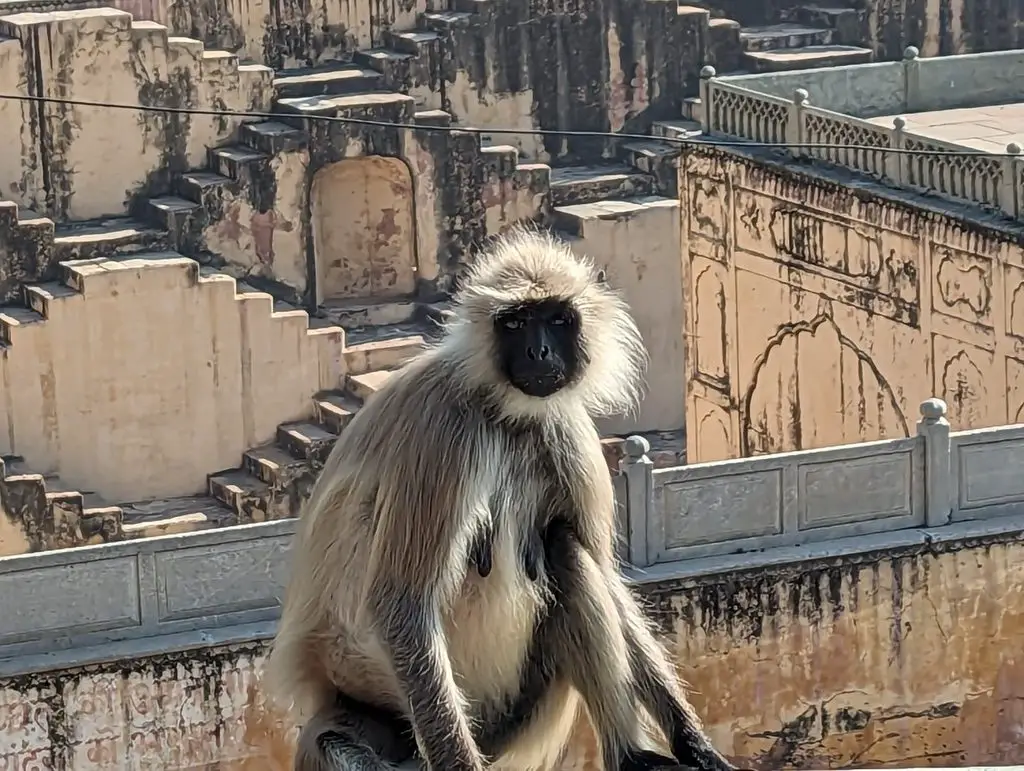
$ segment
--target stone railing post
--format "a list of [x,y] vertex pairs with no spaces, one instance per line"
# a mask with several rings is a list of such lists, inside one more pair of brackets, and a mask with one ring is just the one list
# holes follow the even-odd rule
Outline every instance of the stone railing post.
[[907,153],[901,152],[904,148],[905,119],[897,116],[893,121],[893,126],[891,142],[891,146],[896,152],[887,153],[885,174],[890,180],[899,184],[906,184],[909,177],[909,169],[908,165],[910,157]]
[[1021,147],[1015,143],[1011,143],[1006,146],[1006,155],[1002,160],[1003,169],[1000,187],[998,191],[998,198],[1001,209],[1011,217],[1016,217],[1020,215],[1021,202],[1019,198],[1018,180],[1019,176]]
[[921,105],[920,82],[920,69],[921,65],[918,48],[912,45],[906,47],[903,55],[904,77],[904,112],[917,112],[924,108]]
[[786,125],[786,141],[789,146],[789,153],[794,156],[803,156],[808,154],[807,148],[803,147],[804,137],[804,108],[808,104],[809,94],[804,88],[797,88],[793,93],[792,102],[788,108],[789,112]]
[[701,68],[700,74],[701,123],[703,132],[708,135],[712,134],[714,130],[713,121],[713,80],[716,76],[716,71],[713,66],[707,65]]
[[952,497],[950,425],[946,418],[947,406],[943,400],[931,397],[920,404],[921,419],[917,422],[917,433],[924,438],[925,448],[925,524],[929,527],[946,525],[950,522],[952,507]]
[[626,519],[627,559],[634,567],[645,567],[650,565],[648,527],[652,515],[653,493],[653,463],[647,455],[650,449],[649,442],[642,437],[634,435],[625,439],[624,456],[620,461],[620,470],[626,480]]

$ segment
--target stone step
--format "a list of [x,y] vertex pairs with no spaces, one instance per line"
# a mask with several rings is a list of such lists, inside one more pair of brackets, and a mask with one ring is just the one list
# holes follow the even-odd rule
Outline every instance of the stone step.
[[275,101],[274,110],[281,115],[281,122],[301,128],[305,125],[306,119],[328,117],[346,117],[377,120],[384,122],[411,122],[415,109],[415,101],[413,97],[390,91],[381,91],[369,93],[349,95],[284,98]]
[[122,504],[124,537],[128,539],[134,539],[213,529],[230,526],[237,523],[237,514],[212,496],[184,496],[174,498]]
[[296,150],[305,147],[308,142],[308,134],[302,130],[281,122],[269,121],[242,124],[239,130],[239,142],[244,145],[269,156],[274,156],[281,152]]
[[172,232],[178,232],[187,226],[189,220],[201,212],[202,206],[196,202],[176,196],[165,196],[158,198],[150,199],[146,205],[148,219],[160,227]]
[[348,375],[346,378],[346,384],[348,391],[360,400],[364,401],[383,387],[383,386],[391,376],[391,372],[387,370],[378,370],[356,375]]
[[440,32],[446,32],[452,29],[459,28],[468,28],[473,22],[474,13],[461,11],[440,11],[426,13],[422,15],[422,23],[431,30],[436,30]]
[[614,199],[555,207],[553,211],[556,228],[574,238],[583,237],[587,221],[606,220],[629,219],[646,209],[654,207],[678,207],[678,199],[656,196],[641,196],[627,199]]
[[754,72],[774,72],[800,70],[871,62],[873,58],[873,50],[854,46],[824,45],[799,48],[763,51],[748,51],[743,54],[744,65]]
[[365,327],[375,327],[405,323],[411,320],[417,314],[417,304],[411,297],[390,301],[377,301],[369,299],[326,300],[321,308],[324,314],[332,323],[342,326],[346,331],[359,329]]
[[653,122],[651,131],[652,135],[671,139],[688,140],[697,138],[701,136],[703,132],[700,122],[694,120],[680,119],[674,120]]
[[648,194],[653,191],[653,179],[625,165],[600,165],[551,168],[550,187],[551,202],[553,206],[560,206],[587,203],[612,198],[617,198]]
[[338,436],[318,425],[305,422],[283,423],[277,430],[277,444],[297,459],[315,462],[321,464],[325,461]]
[[108,258],[118,254],[127,254],[153,248],[159,249],[166,248],[168,239],[166,232],[129,217],[118,217],[62,224],[55,226],[54,245],[54,261],[102,258]]
[[[0,482],[9,487],[28,484],[34,497],[41,492],[46,506],[46,518],[53,517],[52,526],[42,523],[44,532],[37,532],[34,537],[28,532],[24,533],[31,541],[39,539],[34,548],[50,549],[71,548],[119,541],[124,538],[122,509],[118,506],[112,506],[94,493],[75,490],[63,482],[57,474],[42,474],[33,470],[19,457],[9,457],[0,461]],[[62,517],[55,508],[77,517],[77,527],[72,519],[56,521]]]
[[379,90],[384,87],[384,79],[379,71],[346,64],[297,69],[281,70],[276,73],[273,83],[276,98],[299,97],[352,94]]
[[0,343],[7,345],[13,345],[20,330],[30,325],[43,322],[46,318],[36,311],[18,306],[0,306]]
[[228,147],[211,148],[208,152],[209,163],[212,171],[222,176],[235,180],[242,180],[250,164],[263,162],[269,160],[269,156],[244,145],[233,145]]
[[214,202],[221,201],[226,190],[237,189],[239,183],[228,177],[214,172],[204,171],[196,171],[183,174],[176,180],[175,185],[176,190],[182,198],[192,201],[205,207]]
[[420,56],[426,53],[429,54],[430,50],[438,45],[440,38],[437,32],[430,30],[415,30],[400,32],[390,32],[387,36],[389,47],[397,52],[416,56]]
[[809,5],[791,9],[785,13],[785,17],[792,21],[810,26],[826,27],[834,31],[831,43],[843,45],[858,45],[864,42],[865,38],[863,23],[866,12],[850,7],[828,7]]
[[832,43],[833,31],[828,28],[811,27],[797,24],[781,23],[766,26],[750,27],[742,27],[740,33],[740,41],[745,51],[762,51],[800,48],[808,46],[828,45]]
[[370,341],[346,346],[344,353],[348,374],[357,375],[377,370],[385,370],[397,368],[422,350],[425,343],[424,337],[420,335]]
[[269,489],[268,485],[247,473],[242,469],[231,469],[210,475],[208,479],[209,490],[212,497],[227,506],[231,511],[236,512],[240,523],[262,520],[262,516],[247,516],[245,512],[262,511]]
[[664,161],[676,158],[683,151],[680,143],[666,141],[662,139],[651,139],[649,140],[637,140],[625,143],[620,146],[618,153],[619,158],[625,161],[629,167],[644,175],[652,175],[646,178],[650,180],[648,188],[638,191],[638,194],[657,193],[656,180],[656,174]]
[[318,424],[327,431],[332,432],[340,436],[361,406],[354,399],[343,392],[337,391],[329,391],[320,393],[314,396],[314,404],[315,416]]
[[297,473],[301,473],[309,467],[305,459],[295,458],[283,449],[275,445],[269,445],[248,450],[243,455],[243,470],[265,483],[279,486],[285,483],[287,479]]

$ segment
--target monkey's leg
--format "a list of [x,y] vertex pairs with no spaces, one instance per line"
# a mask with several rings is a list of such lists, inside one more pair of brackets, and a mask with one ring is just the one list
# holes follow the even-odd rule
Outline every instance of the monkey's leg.
[[402,717],[339,694],[335,704],[323,708],[309,720],[300,733],[294,763],[294,771],[391,771],[412,760],[417,752],[411,724]]
[[409,703],[410,713],[419,748],[431,771],[483,771],[483,762],[475,742],[464,709],[462,697],[455,681],[442,630],[442,625],[436,597],[419,597],[411,590],[383,584],[372,590],[379,632],[389,651],[394,673]]
[[677,765],[675,760],[644,749],[644,734],[640,718],[625,632],[616,598],[596,561],[578,542],[568,522],[555,518],[545,532],[545,560],[554,598],[551,609],[541,624],[538,637],[548,655],[555,657],[555,667],[581,694],[602,743],[604,768],[634,771]]
[[706,771],[735,771],[735,767],[715,749],[701,727],[700,721],[684,695],[673,666],[661,645],[654,636],[637,603],[617,575],[607,577],[607,584],[618,608],[629,652],[629,660],[639,698],[669,739],[672,751],[679,763]]

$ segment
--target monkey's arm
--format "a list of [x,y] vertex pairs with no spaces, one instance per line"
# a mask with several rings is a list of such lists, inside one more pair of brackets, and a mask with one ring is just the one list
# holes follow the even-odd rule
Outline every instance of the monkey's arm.
[[[482,771],[482,762],[461,704],[463,699],[454,680],[442,624],[442,603],[456,591],[466,572],[466,553],[479,520],[478,509],[463,499],[458,485],[429,459],[417,458],[421,472],[387,480],[378,491],[375,503],[377,525],[370,561],[368,598],[377,622],[376,628],[390,656],[397,682],[409,702],[409,714],[423,756],[431,771]],[[405,466],[415,468],[416,462]]]

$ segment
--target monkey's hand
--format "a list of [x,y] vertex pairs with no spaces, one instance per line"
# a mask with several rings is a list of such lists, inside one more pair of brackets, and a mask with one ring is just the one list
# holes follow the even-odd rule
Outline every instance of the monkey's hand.
[[530,530],[523,547],[523,555],[524,569],[527,576],[531,581],[537,581],[540,575],[540,566],[544,557],[544,547],[543,532],[539,526],[535,526]]
[[474,538],[470,550],[470,564],[476,568],[478,573],[482,578],[486,578],[492,570],[493,542],[493,528],[487,527]]

